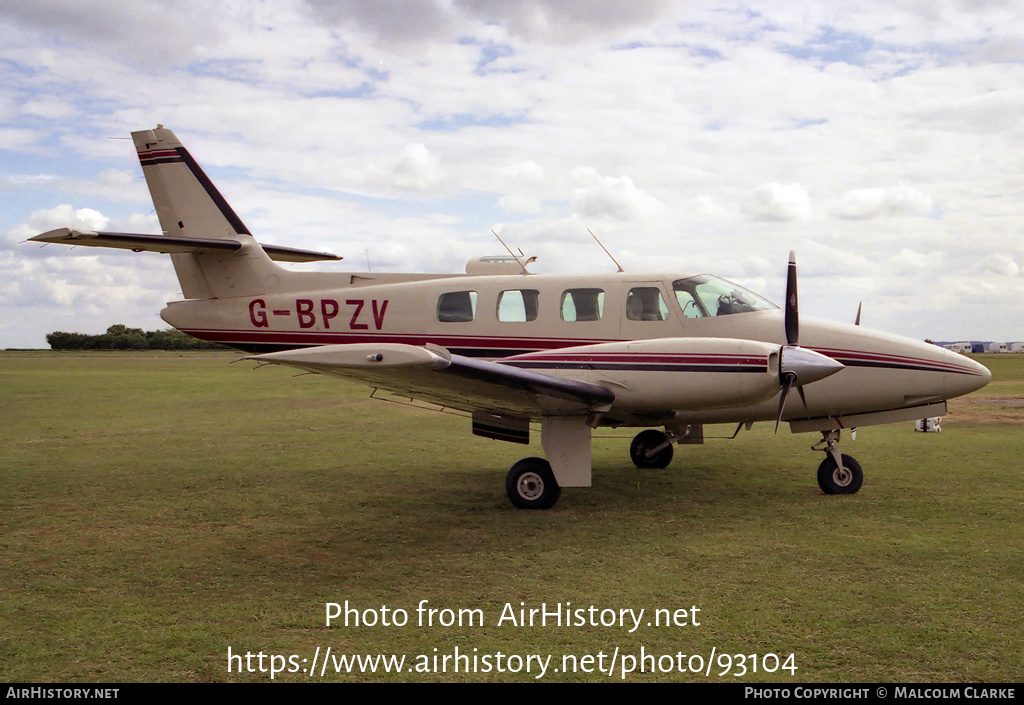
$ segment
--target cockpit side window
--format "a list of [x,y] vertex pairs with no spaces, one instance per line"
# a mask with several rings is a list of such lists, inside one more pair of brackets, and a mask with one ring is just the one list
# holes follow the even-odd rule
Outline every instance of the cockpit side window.
[[673,282],[673,289],[684,316],[688,318],[710,317],[773,309],[777,307],[749,290],[727,281],[707,275],[700,275]]
[[688,319],[702,318],[704,314],[691,293],[684,290],[676,290],[675,293],[684,317]]

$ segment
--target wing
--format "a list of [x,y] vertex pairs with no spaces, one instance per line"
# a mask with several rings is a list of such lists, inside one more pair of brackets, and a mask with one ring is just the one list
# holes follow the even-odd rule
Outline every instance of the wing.
[[452,354],[439,346],[429,345],[425,347],[388,343],[367,343],[323,346],[256,355],[246,358],[260,362],[287,365],[313,372],[331,374],[356,380],[409,397],[460,410],[525,417],[545,415],[582,415],[598,408],[607,408],[615,399],[615,394],[605,386],[514,367],[499,362],[480,360]]
[[[29,241],[75,245],[158,252],[167,254],[217,250],[239,250],[242,242],[230,239],[203,238],[97,231],[83,231],[61,228],[29,238]],[[333,261],[342,259],[336,255],[273,245],[260,245],[273,260],[292,262]]]

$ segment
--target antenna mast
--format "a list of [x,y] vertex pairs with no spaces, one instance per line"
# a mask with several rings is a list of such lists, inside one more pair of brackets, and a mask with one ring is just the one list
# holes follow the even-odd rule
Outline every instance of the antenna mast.
[[520,258],[520,257],[515,254],[493,229],[491,231],[494,235],[519,265],[522,269],[524,274],[528,274],[529,273],[525,265]]
[[619,273],[623,273],[624,270],[594,233],[588,227],[588,231],[599,245],[609,257],[617,267]]

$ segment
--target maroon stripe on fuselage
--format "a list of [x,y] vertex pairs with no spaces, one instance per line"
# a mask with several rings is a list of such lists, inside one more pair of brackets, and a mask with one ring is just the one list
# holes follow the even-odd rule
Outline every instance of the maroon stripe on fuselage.
[[977,371],[958,364],[905,356],[863,351],[822,348],[809,348],[834,359],[849,367],[868,367],[894,369],[901,369],[971,375],[976,376],[981,374]]
[[[376,333],[371,335],[321,331],[249,331],[206,329],[181,329],[186,333],[198,338],[250,351],[263,350],[280,350],[334,344],[386,342],[421,346],[430,343],[445,347],[456,353],[474,357],[512,358],[521,355],[528,355],[526,366],[534,368],[556,362],[564,366],[590,364],[594,362],[611,363],[618,357],[621,362],[636,363],[638,358],[623,352],[581,352],[562,354],[553,351],[569,347],[629,341],[604,339],[543,338]],[[972,375],[979,375],[976,371],[959,365],[905,356],[854,350],[822,348],[809,348],[851,367],[912,370]],[[691,355],[684,361],[671,354],[650,353],[643,356],[646,364],[714,364],[723,358],[715,354]],[[765,363],[762,358],[724,355],[731,360],[723,365],[739,365],[744,359],[757,361],[744,363],[756,365],[763,372]]]
[[201,329],[180,329],[185,333],[197,338],[230,345],[234,343],[265,343],[300,348],[320,345],[358,343],[400,343],[412,345],[423,345],[431,343],[446,347],[483,348],[512,351],[502,356],[582,345],[622,341],[537,338],[521,338],[424,334],[393,334],[383,333],[365,334],[323,331],[252,331]]
[[640,359],[650,362],[682,362],[698,364],[707,364],[728,363],[762,365],[768,364],[765,356],[740,355],[727,353],[644,353],[612,352],[585,352],[561,353],[556,351],[549,353],[536,353],[523,356],[525,360],[548,362],[600,362],[604,363],[631,362]]

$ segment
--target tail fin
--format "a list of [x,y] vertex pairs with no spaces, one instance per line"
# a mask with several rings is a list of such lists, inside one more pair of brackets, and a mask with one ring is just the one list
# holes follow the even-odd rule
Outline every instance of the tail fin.
[[253,296],[304,283],[303,273],[289,272],[276,266],[271,260],[290,262],[337,261],[342,257],[327,253],[258,243],[207,176],[172,132],[159,125],[156,130],[139,131],[132,134],[162,230],[163,235],[98,231],[84,231],[62,228],[31,237],[29,241],[167,253],[171,255],[184,297],[188,299],[204,299]]
[[158,126],[155,130],[133,131],[132,136],[162,229],[166,235],[191,237],[236,239],[238,235],[251,235],[248,229],[171,130]]
[[133,131],[132,136],[162,229],[167,237],[241,240],[241,248],[236,252],[206,251],[171,254],[184,297],[190,299],[201,299],[256,295],[266,292],[281,270],[255,241],[248,229],[171,130],[158,126],[155,130]]

